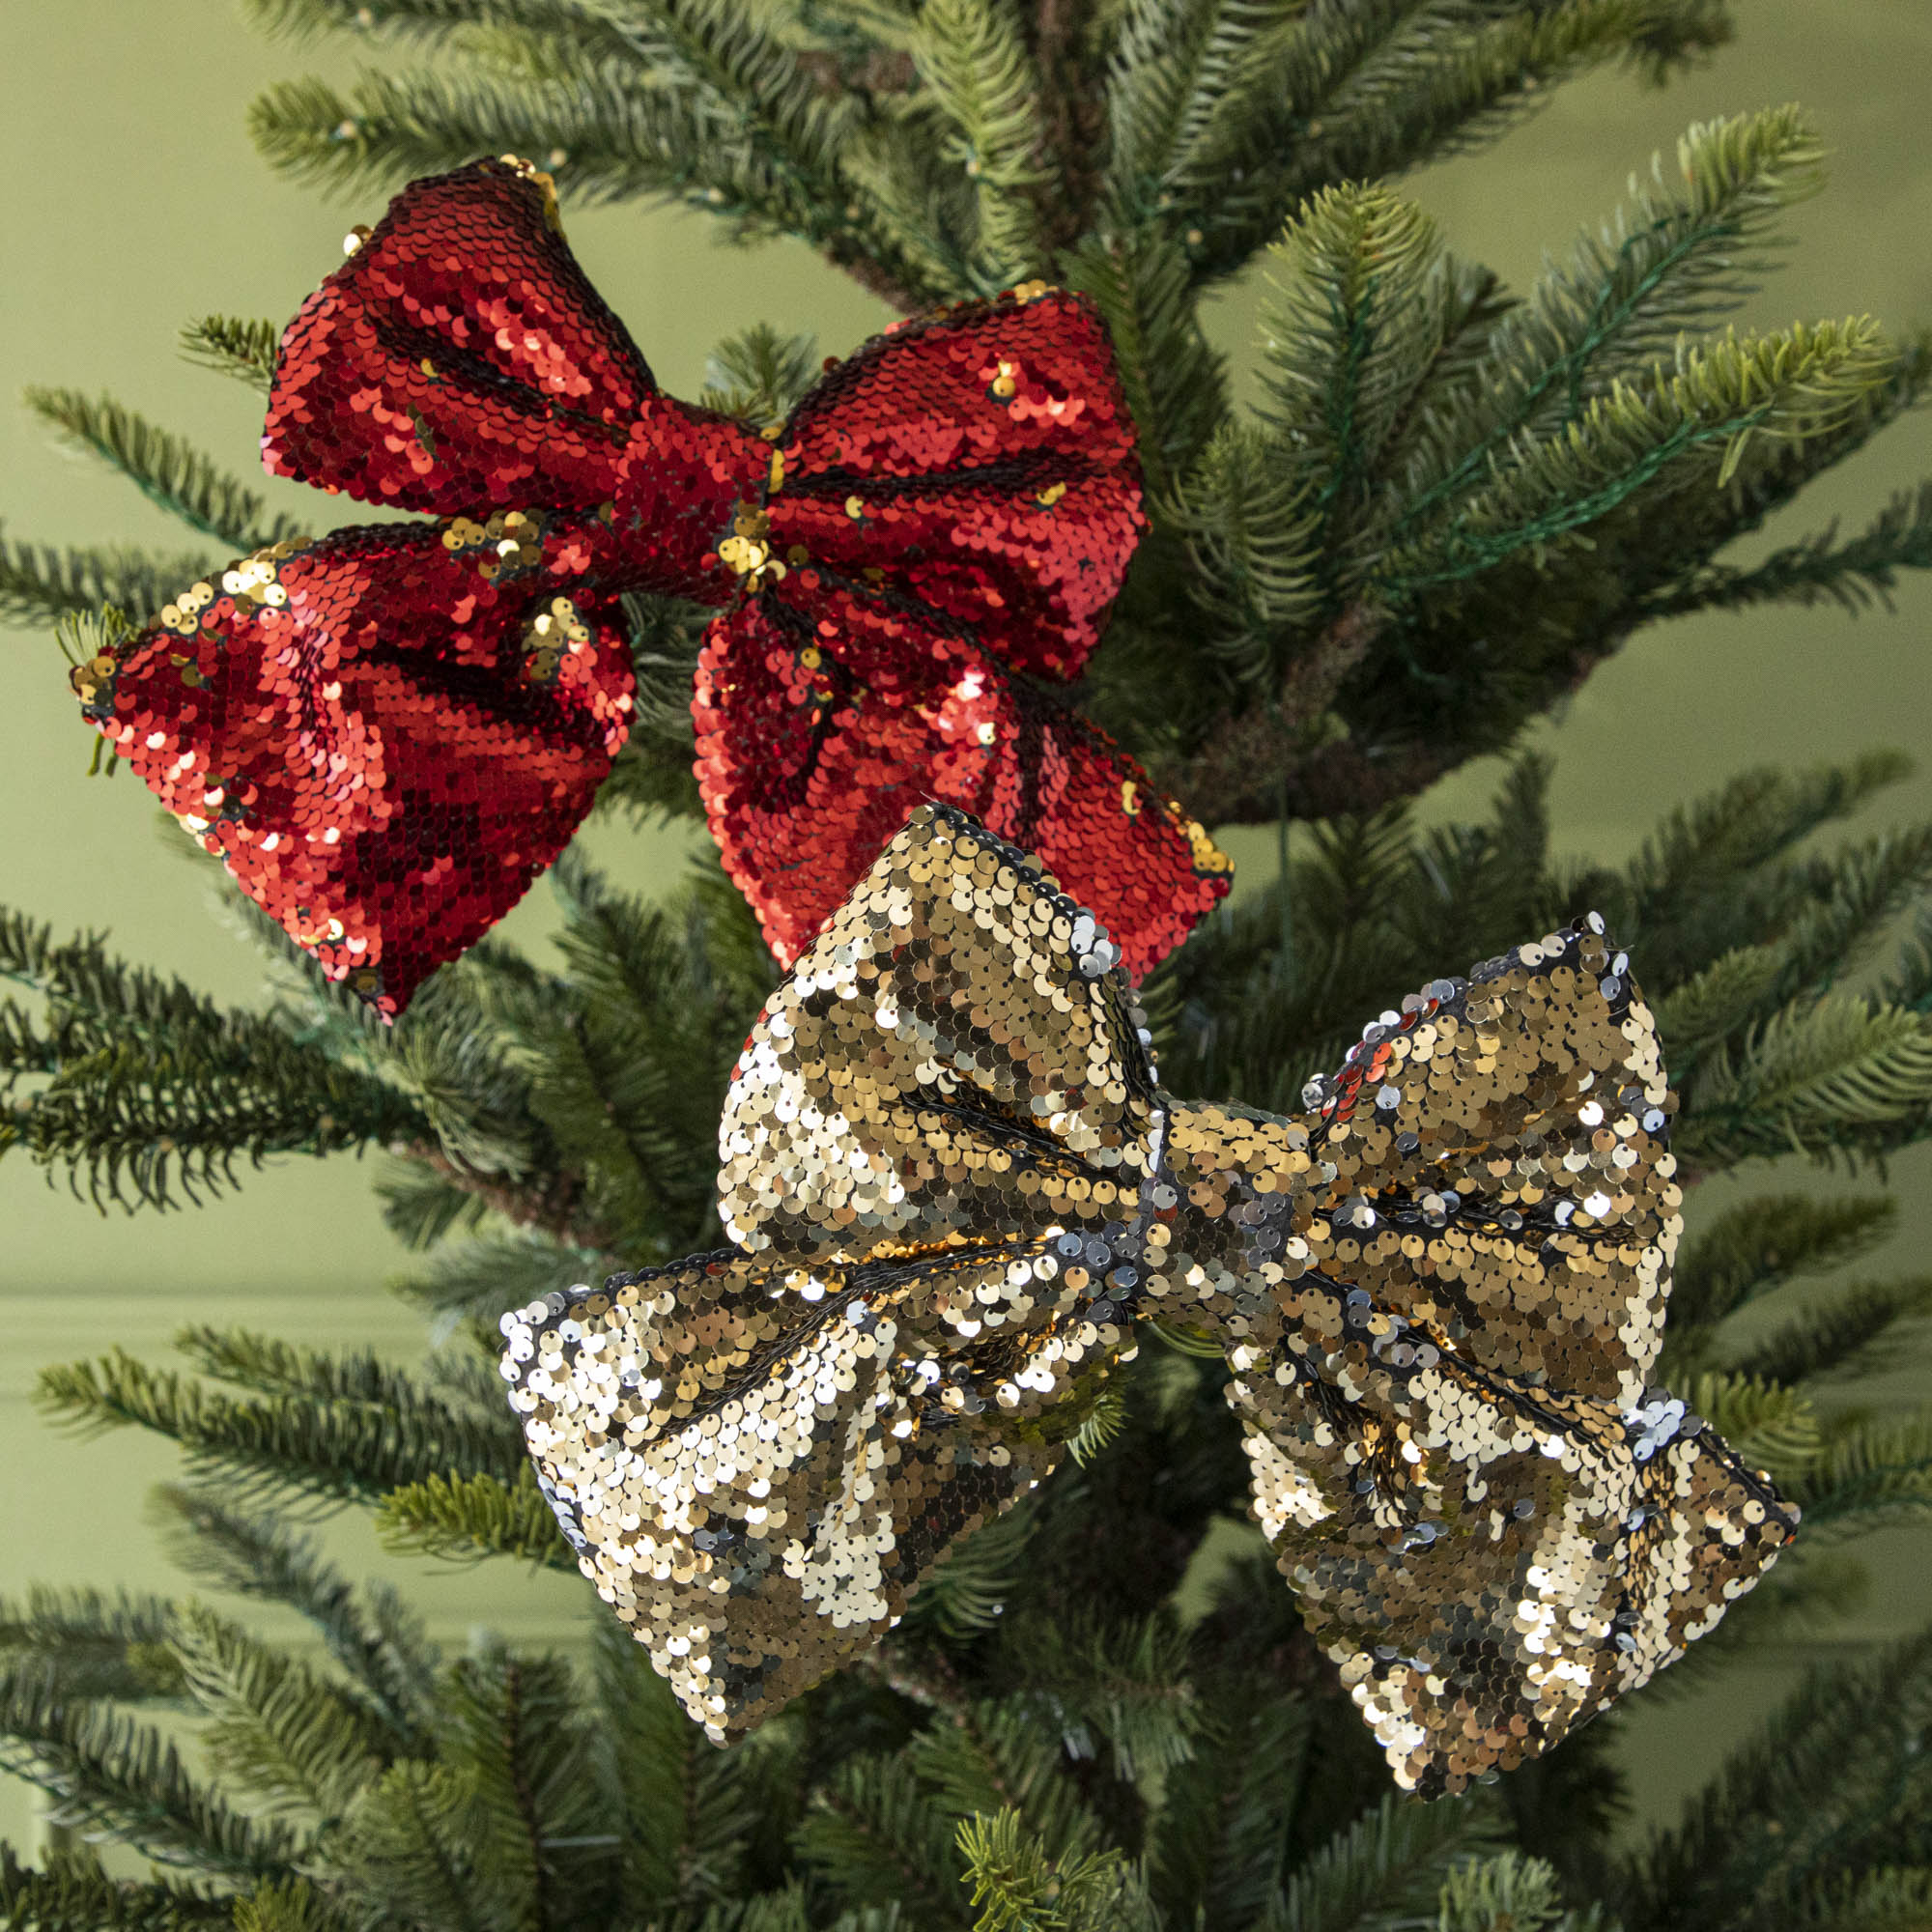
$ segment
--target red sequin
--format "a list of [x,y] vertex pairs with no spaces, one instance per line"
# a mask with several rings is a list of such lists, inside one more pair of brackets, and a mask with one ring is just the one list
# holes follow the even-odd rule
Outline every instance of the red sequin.
[[1105,920],[1135,972],[1155,962],[1228,888],[1228,864],[1122,752],[1051,696],[1094,649],[1144,522],[1129,420],[1096,313],[1082,298],[1036,287],[899,326],[828,372],[775,438],[659,394],[646,364],[563,244],[549,182],[521,163],[487,161],[409,187],[285,331],[263,439],[269,470],[442,521],[362,527],[256,554],[186,592],[114,658],[76,674],[88,712],[142,778],[298,941],[388,1014],[506,911],[580,825],[629,726],[633,685],[618,599],[636,589],[725,607],[707,636],[694,698],[699,784],[725,864],[788,963],[923,797],[952,801],[1036,850]]

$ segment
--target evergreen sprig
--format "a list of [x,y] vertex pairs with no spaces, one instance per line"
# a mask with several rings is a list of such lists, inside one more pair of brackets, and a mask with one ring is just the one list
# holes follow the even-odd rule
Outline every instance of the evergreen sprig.
[[298,1839],[281,1824],[245,1818],[187,1774],[175,1747],[156,1730],[93,1702],[71,1702],[51,1678],[29,1667],[0,1671],[0,1767],[34,1783],[54,1801],[49,1815],[55,1822],[128,1842],[157,1862],[231,1881],[255,1877],[285,1867],[298,1855]]
[[118,1350],[94,1362],[48,1368],[38,1378],[38,1399],[52,1415],[84,1431],[138,1425],[181,1443],[196,1475],[218,1476],[229,1493],[273,1500],[287,1510],[305,1502],[327,1510],[354,1500],[374,1501],[404,1486],[455,1467],[476,1467],[513,1480],[525,1466],[520,1440],[508,1422],[482,1425],[419,1388],[397,1383],[386,1407],[339,1406],[326,1398],[293,1393],[242,1402],[172,1372],[156,1371]]
[[204,1932],[204,1928],[232,1928],[237,1922],[235,1906],[227,1896],[204,1896],[157,1880],[144,1883],[111,1879],[91,1847],[52,1852],[39,1870],[21,1865],[11,1847],[0,1843],[0,1921],[19,1932]]
[[89,398],[77,391],[31,386],[23,393],[27,409],[76,452],[91,456],[125,477],[155,504],[195,531],[219,540],[230,552],[246,553],[301,535],[300,526],[283,515],[270,516],[261,496],[225,473],[209,458],[181,438],[155,425],[111,397]]
[[143,617],[156,612],[186,587],[220,565],[206,554],[164,555],[125,546],[60,548],[0,539],[0,621],[25,627],[50,627],[71,613],[97,612],[110,607]]
[[270,389],[278,355],[282,327],[269,320],[212,315],[195,318],[182,327],[179,346],[186,358],[215,372],[228,375],[266,394]]
[[429,1130],[423,1112],[387,1082],[341,1065],[263,1016],[227,1010],[185,983],[114,959],[97,935],[57,942],[49,927],[0,908],[0,978],[35,996],[39,1011],[11,1000],[0,1005],[0,1085],[15,1094],[10,1130],[1,1145],[19,1145],[41,1165],[67,1170],[71,1185],[98,1205],[168,1207],[232,1186],[239,1159],[258,1167],[273,1153],[310,1153],[418,1139]]

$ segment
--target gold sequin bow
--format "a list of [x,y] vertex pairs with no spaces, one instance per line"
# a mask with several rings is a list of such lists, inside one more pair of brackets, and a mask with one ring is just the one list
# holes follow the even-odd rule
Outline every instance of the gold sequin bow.
[[535,1301],[504,1318],[504,1373],[542,1483],[591,1578],[713,1739],[738,1737],[888,1631],[947,1546],[1002,1511],[1054,1467],[1070,1388],[1120,1355],[1142,1313],[1204,1328],[1224,1344],[1254,1476],[1254,1509],[1307,1618],[1406,1786],[1443,1792],[1534,1755],[1709,1631],[1790,1536],[1798,1512],[1646,1377],[1659,1346],[1680,1203],[1665,1135],[1672,1108],[1650,1014],[1597,919],[1431,985],[1379,1021],[1295,1120],[1178,1101],[1156,1087],[1146,1031],[1107,937],[1035,861],[949,809],[925,807],[907,823],[770,1000],[736,1065],[721,1130],[721,1206],[735,1248]]

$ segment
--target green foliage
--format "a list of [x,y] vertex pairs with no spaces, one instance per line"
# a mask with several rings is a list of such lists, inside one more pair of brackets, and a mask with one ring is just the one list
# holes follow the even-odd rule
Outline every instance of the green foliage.
[[[92,1849],[53,1853],[39,1871],[20,1865],[11,1848],[0,1844],[0,1920],[13,1932],[199,1932],[199,1928],[231,1927],[237,1922],[226,1898],[199,1896],[162,1882],[133,1883],[109,1879]],[[295,1932],[300,1921],[262,1921],[289,1927]]]
[[183,1688],[179,1664],[168,1648],[169,1605],[155,1596],[129,1597],[124,1592],[111,1599],[93,1589],[59,1590],[34,1584],[23,1604],[0,1603],[0,1659],[10,1663],[29,1659],[70,1696],[142,1702],[179,1697]]
[[[1532,760],[1517,765],[1485,823],[1419,831],[1404,808],[1322,826],[1288,874],[1294,938],[1292,954],[1282,951],[1282,883],[1270,883],[1174,957],[1152,983],[1174,1017],[1163,1044],[1163,1074],[1180,1092],[1215,1093],[1278,1111],[1294,1111],[1304,1079],[1336,1065],[1366,1013],[1381,1010],[1441,970],[1441,960],[1485,957],[1593,902],[1602,909],[1661,1013],[1681,1019],[1663,1033],[1683,1108],[1672,1133],[1679,1156],[1705,1172],[1789,1151],[1861,1163],[1920,1138],[1932,1089],[1932,1036],[1918,1011],[1879,995],[1833,991],[1900,902],[1920,889],[1929,849],[1921,832],[1801,859],[1792,848],[1897,775],[1897,764],[1877,761],[1794,780],[1751,774],[1667,821],[1624,867],[1577,872],[1549,863],[1542,799],[1547,774]],[[1854,1204],[1783,1208],[1754,1230],[1745,1209],[1719,1239],[1738,1251],[1687,1262],[1679,1345],[1781,1277],[1777,1243],[1811,1240],[1827,1265],[1880,1218]]]
[[0,909],[0,978],[33,996],[34,1004],[0,1002],[0,1087],[17,1097],[0,1149],[16,1144],[43,1167],[66,1170],[71,1187],[97,1205],[171,1207],[234,1185],[238,1159],[259,1167],[270,1154],[325,1152],[417,1138],[427,1123],[406,1096],[375,1077],[332,1063],[327,1054],[261,1016],[225,1010],[185,983],[111,958],[98,935],[56,943],[50,928]]
[[187,1774],[175,1747],[155,1730],[90,1701],[71,1702],[51,1678],[29,1667],[0,1673],[0,1767],[33,1782],[52,1799],[51,1820],[133,1845],[156,1862],[232,1881],[273,1871],[298,1855],[298,1841],[284,1826],[245,1818]]
[[184,588],[219,566],[219,560],[201,553],[162,555],[126,546],[60,548],[0,540],[0,621],[24,627],[49,627],[71,613],[93,612],[110,606],[144,616],[157,611]]
[[385,1546],[392,1550],[459,1559],[502,1554],[524,1557],[533,1564],[575,1570],[575,1559],[557,1535],[554,1516],[526,1466],[511,1480],[484,1472],[469,1476],[430,1474],[419,1481],[398,1485],[385,1493],[375,1522]]
[[707,362],[706,384],[698,399],[706,407],[720,410],[761,428],[781,424],[817,377],[820,367],[813,336],[781,334],[772,326],[762,323],[718,344]]
[[919,71],[940,115],[952,127],[945,154],[961,167],[973,189],[972,270],[976,294],[989,295],[1025,280],[1046,266],[1036,193],[1044,184],[1039,105],[1040,83],[1021,31],[1017,9],[1007,0],[931,0],[921,12],[912,49]]
[[271,1516],[236,1508],[206,1487],[169,1485],[156,1492],[157,1520],[170,1552],[184,1571],[216,1588],[288,1606],[308,1624],[366,1710],[383,1723],[396,1748],[416,1747],[430,1722],[437,1654],[426,1640],[420,1621],[386,1583],[369,1582],[357,1590],[317,1554],[315,1545]]
[[1008,1810],[968,1821],[959,1828],[958,1842],[967,1861],[973,1903],[980,1909],[974,1932],[1106,1932],[1106,1928],[1149,1925],[1151,1921],[1134,1874],[1120,1852],[1099,1853],[1069,1863],[1055,1863],[1035,1836],[1025,1832],[1019,1814]]
[[1424,1807],[1391,1796],[1325,1845],[1272,1901],[1259,1924],[1266,1932],[1376,1932],[1414,1921],[1438,1900],[1458,1862],[1493,1845],[1500,1832],[1495,1817],[1480,1801],[1461,1800]]
[[232,377],[266,394],[272,383],[282,327],[270,320],[210,315],[193,319],[181,329],[180,346],[185,357],[212,370]]
[[93,457],[124,476],[154,503],[196,531],[218,540],[230,553],[249,552],[300,535],[299,527],[284,517],[270,517],[259,495],[221,471],[212,460],[173,434],[160,429],[108,396],[90,399],[73,390],[31,387],[23,393],[27,407],[72,450]]
[[1920,1634],[1872,1662],[1816,1672],[1758,1737],[1731,1756],[1720,1778],[1692,1804],[1680,1828],[1659,1835],[1631,1874],[1619,1905],[1629,1932],[1696,1932],[1734,1925],[1808,1923],[1851,1903],[1856,1888],[1890,1867],[1926,1860],[1926,1783],[1932,1773],[1909,1740],[1920,1737],[1932,1692],[1932,1639]]
[[1738,610],[1779,601],[1808,607],[1829,602],[1847,613],[1858,614],[1877,603],[1889,609],[1900,571],[1932,567],[1932,486],[1924,485],[1896,495],[1859,535],[1840,543],[1834,524],[1820,533],[1776,551],[1752,567],[1713,563],[1678,588],[1652,601],[1652,614],[1664,617],[1695,610]]
[[327,1508],[351,1500],[375,1500],[403,1486],[457,1466],[477,1467],[513,1480],[525,1466],[520,1435],[507,1412],[489,1423],[480,1422],[400,1374],[388,1378],[382,1403],[343,1402],[306,1390],[280,1388],[256,1401],[241,1401],[172,1372],[152,1369],[119,1350],[93,1362],[47,1368],[39,1377],[38,1399],[50,1414],[84,1432],[137,1424],[181,1443],[196,1475],[220,1473],[225,1493],[270,1498],[290,1509],[304,1499]]

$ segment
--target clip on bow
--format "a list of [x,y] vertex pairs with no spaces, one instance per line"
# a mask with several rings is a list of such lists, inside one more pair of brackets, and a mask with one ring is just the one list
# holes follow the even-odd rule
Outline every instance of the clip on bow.
[[1596,918],[1427,988],[1373,1027],[1294,1120],[1180,1101],[1160,1091],[1116,945],[1035,860],[945,808],[917,811],[767,1004],[737,1064],[721,1129],[721,1207],[736,1248],[536,1301],[505,1317],[504,1373],[542,1483],[589,1577],[715,1740],[743,1734],[889,1629],[944,1550],[1049,1473],[1070,1386],[1121,1351],[1142,1313],[1205,1328],[1224,1345],[1253,1468],[1255,1511],[1308,1618],[1406,1785],[1438,1793],[1535,1755],[1710,1630],[1791,1535],[1798,1514],[1679,1403],[1649,1389],[1680,1220],[1666,1128],[1673,1109],[1649,1011]]
[[484,161],[410,186],[296,317],[282,339],[263,443],[270,471],[442,521],[361,526],[259,553],[183,593],[143,634],[74,673],[87,714],[161,799],[300,944],[387,1015],[511,907],[580,825],[628,731],[635,696],[621,595],[648,591],[724,608],[707,631],[694,692],[697,779],[713,833],[781,962],[794,956],[922,798],[953,801],[1037,848],[1109,919],[1136,972],[1155,962],[1227,889],[1228,862],[1101,732],[1051,697],[1093,650],[1144,524],[1132,427],[1098,315],[1085,298],[1037,285],[899,326],[836,365],[770,435],[660,394],[640,355],[585,280],[562,240],[548,178],[519,162]]

